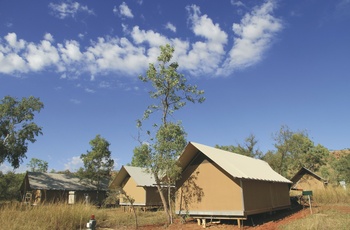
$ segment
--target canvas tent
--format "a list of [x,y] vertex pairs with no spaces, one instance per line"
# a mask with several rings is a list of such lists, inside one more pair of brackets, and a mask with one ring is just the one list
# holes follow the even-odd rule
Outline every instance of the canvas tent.
[[177,195],[176,196],[176,213],[182,215],[188,215],[197,218],[224,219],[228,218],[237,219],[244,219],[249,215],[267,212],[275,210],[290,208],[290,201],[289,192],[291,181],[278,174],[264,161],[233,153],[196,143],[190,142],[185,148],[179,159],[179,163],[182,168],[182,175],[180,180],[176,184]]
[[[139,167],[127,166],[122,166],[122,167],[110,185],[110,189],[115,189],[122,188],[128,196],[135,200],[134,201],[133,205],[138,206],[158,206],[162,205],[161,199],[157,189],[155,185],[154,177],[143,168]],[[122,197],[119,203],[121,205],[130,205],[130,202],[124,197]]]
[[99,187],[93,185],[87,180],[82,180],[72,175],[68,174],[49,173],[35,172],[27,172],[20,188],[23,199],[23,201],[33,204],[38,204],[42,202],[67,202],[72,204],[78,202],[90,202],[96,204],[101,204],[104,199],[105,199],[108,186],[108,181],[103,181]]
[[326,186],[328,182],[327,181],[310,170],[304,167],[302,167],[295,175],[291,180],[293,182],[292,189],[293,190],[307,191],[311,190],[312,191],[325,189]]

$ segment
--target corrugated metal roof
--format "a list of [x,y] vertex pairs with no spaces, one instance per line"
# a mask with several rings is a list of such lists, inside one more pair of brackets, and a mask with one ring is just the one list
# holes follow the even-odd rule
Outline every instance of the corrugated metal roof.
[[146,187],[154,187],[156,183],[154,178],[152,174],[148,172],[147,171],[145,168],[129,166],[123,166],[129,175],[134,179],[137,184],[137,186]]
[[186,161],[191,160],[185,156],[187,150],[190,158],[194,156],[193,146],[213,161],[220,167],[232,176],[236,178],[240,178],[247,179],[269,181],[274,182],[293,183],[276,172],[270,167],[268,163],[262,160],[253,158],[238,154],[211,147],[198,143],[190,142],[186,147],[183,153],[180,157],[180,162],[184,160]]
[[[81,180],[77,177],[71,175],[65,174],[52,173],[32,172],[27,172],[29,183],[31,189],[57,190],[61,190],[84,191],[95,190],[98,188],[93,185],[86,180]],[[100,189],[101,190],[106,190],[108,186],[108,181],[104,181]]]

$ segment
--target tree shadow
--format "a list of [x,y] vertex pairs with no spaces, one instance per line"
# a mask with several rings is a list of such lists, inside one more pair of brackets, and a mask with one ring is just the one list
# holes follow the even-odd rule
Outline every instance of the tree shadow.
[[[198,178],[199,171],[195,171],[197,172],[192,173],[190,177],[187,178],[180,188],[179,194],[180,198],[180,203],[179,212],[178,214],[184,217],[188,213],[190,205],[195,203],[199,203],[202,201],[202,197],[204,197],[204,194],[203,190],[196,182]],[[183,213],[184,210],[186,214]]]

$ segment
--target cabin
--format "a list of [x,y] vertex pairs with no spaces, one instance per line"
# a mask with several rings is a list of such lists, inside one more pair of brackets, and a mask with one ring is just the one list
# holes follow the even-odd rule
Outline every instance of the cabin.
[[27,172],[20,188],[23,201],[28,204],[35,205],[42,203],[51,203],[62,202],[72,204],[79,202],[82,202],[96,204],[101,204],[106,197],[106,193],[108,188],[108,181],[106,180],[101,183],[98,187],[96,185],[92,184],[90,180],[82,180],[74,175],[68,174],[49,173],[37,172]]
[[[128,196],[134,200],[133,205],[141,207],[148,207],[161,206],[162,202],[159,193],[157,189],[155,180],[151,173],[147,172],[145,168],[129,166],[122,166],[122,167],[108,188],[113,189],[117,189],[121,188]],[[120,206],[127,206],[131,205],[129,200],[125,197],[122,196],[119,202]]]
[[182,169],[182,174],[181,179],[176,182],[176,195],[175,208],[177,214],[197,218],[199,222],[206,219],[237,219],[239,226],[241,220],[246,219],[250,215],[290,208],[290,202],[289,191],[292,182],[275,172],[265,161],[222,150],[197,143],[189,142],[180,156],[178,160],[179,165]]
[[323,190],[327,187],[328,181],[324,179],[315,173],[308,169],[304,167],[302,167],[293,177],[291,180],[293,183],[291,190],[308,191]]

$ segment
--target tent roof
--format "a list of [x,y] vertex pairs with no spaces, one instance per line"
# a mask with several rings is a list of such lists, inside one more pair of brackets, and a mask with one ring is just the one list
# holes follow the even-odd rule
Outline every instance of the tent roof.
[[199,151],[210,159],[230,175],[235,178],[239,178],[246,179],[267,181],[276,182],[289,183],[293,183],[276,172],[270,167],[268,163],[262,160],[253,158],[238,154],[226,151],[216,148],[193,142],[189,142],[179,159],[180,164],[183,168],[187,167]]
[[154,178],[151,173],[147,172],[145,168],[129,166],[122,166],[122,167],[117,175],[111,184],[110,187],[114,188],[116,187],[120,187],[127,176],[129,176],[133,178],[138,186],[143,187],[155,187],[156,182]]
[[[82,180],[75,176],[67,174],[50,173],[36,172],[27,172],[26,178],[27,176],[29,184],[30,189],[61,190],[84,191],[97,190],[97,186],[91,184],[89,180]],[[108,181],[106,180],[102,182],[100,190],[106,190],[108,187]],[[24,184],[21,185],[24,186]]]
[[310,170],[304,167],[302,167],[294,176],[291,180],[294,184],[298,182],[305,174],[311,175],[312,176],[318,180],[321,181],[325,183],[327,183],[327,180],[319,176]]

